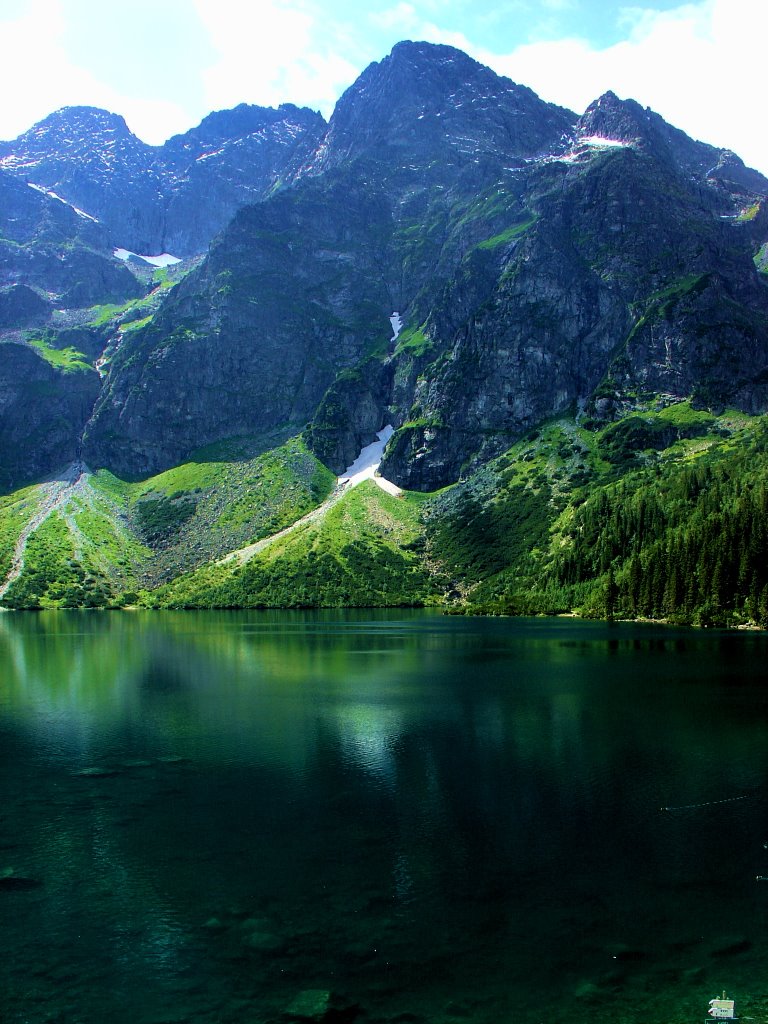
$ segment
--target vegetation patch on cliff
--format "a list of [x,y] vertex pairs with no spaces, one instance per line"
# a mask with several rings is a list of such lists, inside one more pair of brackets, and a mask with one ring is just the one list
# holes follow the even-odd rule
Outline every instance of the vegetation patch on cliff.
[[484,250],[493,249],[506,244],[517,239],[529,229],[535,222],[537,218],[532,216],[507,228],[503,231],[479,243],[477,248]]
[[54,348],[41,339],[32,339],[28,343],[46,362],[57,369],[67,373],[89,372],[94,369],[85,355],[71,347],[60,349]]

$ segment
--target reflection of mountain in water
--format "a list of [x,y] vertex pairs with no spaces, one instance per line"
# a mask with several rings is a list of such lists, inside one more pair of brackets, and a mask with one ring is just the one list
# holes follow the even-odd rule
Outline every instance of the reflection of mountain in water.
[[[39,882],[27,889],[8,883],[0,898],[18,901],[0,936],[0,978],[14,1011],[26,998],[9,974],[11,963],[39,976],[38,998],[51,1014],[76,997],[84,1016],[119,1018],[115,995],[142,981],[136,1020],[149,1023],[172,1000],[188,1017],[235,1018],[241,1000],[269,1019],[311,988],[379,1020],[450,1004],[479,1024],[521,1013],[514,994],[524,988],[535,1006],[522,1020],[592,1015],[597,1004],[614,1019],[646,1020],[653,1000],[694,1007],[727,969],[729,984],[748,992],[765,948],[755,880],[765,857],[760,795],[768,764],[761,669],[765,639],[555,620],[451,619],[425,613],[3,615],[0,720],[0,876]],[[659,807],[739,796],[712,809],[660,812]],[[710,909],[716,902],[740,928],[734,935]],[[46,923],[45,972],[34,935]],[[65,971],[75,979],[64,998],[55,979]]]

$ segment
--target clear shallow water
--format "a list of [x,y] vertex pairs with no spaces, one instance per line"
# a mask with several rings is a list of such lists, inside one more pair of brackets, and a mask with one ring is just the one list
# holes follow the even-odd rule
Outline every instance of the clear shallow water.
[[703,1020],[708,1000],[726,987],[742,1014],[762,1019],[768,1009],[768,884],[755,881],[768,871],[768,645],[765,638],[554,620],[452,619],[420,612],[57,614],[0,615],[0,1019],[4,1022],[267,1022],[326,1000],[307,991],[331,992],[327,1022],[485,1022]]

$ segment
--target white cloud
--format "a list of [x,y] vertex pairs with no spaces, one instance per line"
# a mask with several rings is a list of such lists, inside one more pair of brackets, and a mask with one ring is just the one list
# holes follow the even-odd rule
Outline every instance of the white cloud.
[[[67,28],[76,6],[67,0],[27,0],[23,16],[0,15],[0,37],[3,41],[0,88],[7,101],[0,107],[0,138],[12,138],[61,105],[78,104],[98,105],[122,114],[134,132],[147,141],[159,143],[172,133],[186,130],[209,111],[248,102],[270,105],[292,102],[318,108],[328,117],[337,99],[371,60],[380,60],[399,37],[455,45],[496,70],[536,90],[542,97],[580,112],[608,88],[649,106],[696,138],[733,149],[750,164],[768,172],[768,140],[763,113],[765,41],[768,36],[768,4],[750,0],[695,0],[663,13],[631,2],[619,12],[625,40],[603,49],[577,37],[531,43],[502,52],[502,40],[493,52],[472,42],[474,27],[505,14],[496,24],[500,41],[508,24],[526,20],[513,12],[529,0],[501,0],[488,9],[468,0],[392,0],[361,9],[357,19],[334,20],[328,0],[262,0],[257,4],[243,4],[241,0],[193,0],[189,17],[198,16],[219,58],[202,72],[205,95],[199,106],[175,104],[161,96],[137,99],[80,66],[66,53]],[[570,6],[575,0],[541,0],[538,13]],[[196,70],[180,63],[178,75],[188,81]],[[136,75],[151,73],[136,55]]]
[[209,108],[227,108],[243,101],[275,106],[283,102],[310,105],[328,116],[342,91],[354,81],[362,69],[339,55],[349,49],[337,25],[330,26],[312,4],[271,0],[252,6],[244,6],[240,0],[195,0],[196,10],[219,54],[219,60],[203,72],[204,87]]
[[707,0],[663,12],[631,7],[624,12],[629,34],[626,40],[601,50],[578,38],[524,45],[505,55],[474,51],[473,55],[522,84],[528,85],[546,99],[582,112],[591,101],[610,88],[623,98],[632,98],[650,107],[697,139],[734,150],[749,164],[768,174],[768,134],[765,130],[761,99],[765,88],[765,40],[768,36],[768,6],[749,0]]
[[374,24],[383,29],[409,32],[420,21],[415,7],[409,2],[400,2],[393,7],[380,11],[374,11],[369,14],[370,21]]
[[66,12],[63,0],[31,0],[24,15],[12,20],[0,20],[0,35],[3,40],[3,59],[0,63],[0,94],[6,97],[0,122],[0,137],[10,139],[20,134],[58,108],[69,105],[99,106],[123,115],[131,129],[147,142],[160,143],[172,132],[189,128],[189,115],[177,106],[161,99],[143,100],[123,95],[72,62],[67,55],[63,42],[66,26]]

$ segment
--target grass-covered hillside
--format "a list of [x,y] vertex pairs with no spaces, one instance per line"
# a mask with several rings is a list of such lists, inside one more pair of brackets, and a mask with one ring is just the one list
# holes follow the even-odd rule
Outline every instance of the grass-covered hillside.
[[147,595],[152,607],[382,607],[436,603],[441,595],[438,581],[425,562],[423,512],[427,497],[412,493],[393,498],[369,480],[345,494],[322,515],[304,522],[297,528],[269,544],[242,563],[236,559],[201,569]]
[[768,423],[737,413],[715,416],[680,403],[635,414],[599,430],[588,430],[568,420],[549,424],[465,483],[435,501],[427,536],[430,554],[451,573],[464,606],[472,610],[517,614],[570,612],[597,617],[648,617],[707,625],[749,623],[768,626],[768,539],[765,514],[768,509]]
[[[79,477],[76,484],[53,480],[0,500],[0,566],[6,580],[13,575],[1,602],[7,607],[22,608],[126,605],[139,601],[139,595],[165,581],[287,526],[319,504],[331,490],[335,479],[307,450],[301,439],[275,435],[235,440],[199,452],[195,460],[139,483],[126,483],[104,470]],[[24,548],[14,561],[14,548]]]
[[680,403],[658,402],[606,426],[564,418],[546,424],[467,479],[434,495],[406,492],[394,498],[369,481],[347,492],[334,490],[335,477],[307,449],[302,439],[277,433],[230,441],[198,452],[194,460],[149,479],[129,484],[104,471],[30,487],[0,499],[0,572],[5,582],[1,604],[13,608],[144,605],[155,608],[308,607],[440,605],[451,611],[503,614],[573,613],[595,617],[646,617],[706,625],[768,624],[768,419],[727,411],[717,415]]

